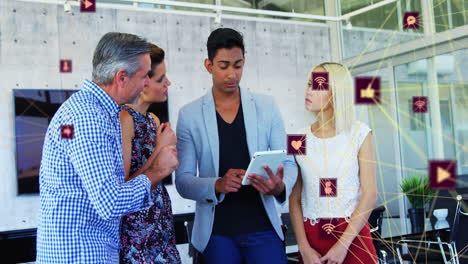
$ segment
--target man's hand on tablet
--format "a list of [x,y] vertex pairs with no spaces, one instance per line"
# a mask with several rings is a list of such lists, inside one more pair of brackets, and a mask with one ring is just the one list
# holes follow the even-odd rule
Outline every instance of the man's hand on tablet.
[[284,172],[284,168],[282,164],[278,168],[276,175],[275,176],[268,166],[264,165],[263,167],[270,179],[266,179],[256,174],[252,173],[247,176],[251,185],[260,192],[265,195],[272,195],[276,196],[281,194],[284,190],[285,186],[283,182]]
[[216,181],[215,186],[215,191],[218,193],[224,193],[224,194],[232,192],[237,192],[241,187],[242,180],[244,176],[246,171],[245,170],[237,169],[229,169],[223,177]]

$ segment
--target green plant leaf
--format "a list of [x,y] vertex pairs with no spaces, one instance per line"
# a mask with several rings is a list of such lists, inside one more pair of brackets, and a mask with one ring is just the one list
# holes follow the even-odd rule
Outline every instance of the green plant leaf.
[[428,177],[422,177],[418,175],[414,175],[404,178],[400,186],[403,192],[406,196],[411,204],[412,208],[424,208],[427,203],[431,201],[433,194],[434,196],[434,191],[429,188],[429,181]]

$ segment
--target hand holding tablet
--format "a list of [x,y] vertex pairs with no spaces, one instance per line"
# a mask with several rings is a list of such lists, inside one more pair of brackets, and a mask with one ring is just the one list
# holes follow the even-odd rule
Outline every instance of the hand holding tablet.
[[251,184],[256,189],[263,194],[268,195],[278,195],[283,192],[284,188],[283,177],[284,175],[282,162],[286,159],[286,151],[282,150],[280,151],[276,151],[256,152],[250,163],[243,180],[242,184],[247,185]]
[[215,191],[218,193],[224,193],[224,194],[232,192],[237,192],[241,187],[241,183],[243,178],[245,174],[245,170],[237,169],[229,169],[223,177],[216,181],[215,186]]

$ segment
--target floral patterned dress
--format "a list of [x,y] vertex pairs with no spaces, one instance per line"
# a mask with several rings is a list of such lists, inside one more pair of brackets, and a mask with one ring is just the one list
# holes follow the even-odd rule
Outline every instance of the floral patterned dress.
[[[122,218],[121,233],[121,240],[122,248],[120,254],[120,263],[158,263],[176,264],[181,263],[179,253],[176,247],[174,224],[170,197],[164,185],[161,183],[151,191],[151,198],[154,204],[147,209],[127,215]],[[135,134],[132,143],[132,151],[130,175],[136,172],[147,160],[151,155],[155,147],[156,141],[156,134],[157,128],[153,118],[149,113],[145,116],[127,106],[123,106],[122,109],[128,112],[133,118],[135,130]]]

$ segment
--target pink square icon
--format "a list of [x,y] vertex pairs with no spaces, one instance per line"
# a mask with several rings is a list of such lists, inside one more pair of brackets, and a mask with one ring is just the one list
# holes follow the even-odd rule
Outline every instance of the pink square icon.
[[73,139],[74,133],[74,129],[73,125],[62,125],[61,128],[61,138],[64,139]]
[[450,190],[456,188],[456,168],[457,164],[455,160],[429,160],[429,185],[431,189],[446,190]]
[[338,219],[334,218],[321,218],[319,221],[319,239],[322,240],[337,240],[337,238],[339,238],[338,232],[336,232],[336,228],[339,222]]
[[404,13],[403,22],[403,29],[419,29],[419,12],[406,12]]
[[72,71],[72,61],[70,60],[60,60],[60,72],[63,73],[71,73]]
[[355,100],[356,104],[375,104],[380,103],[380,77],[355,77]]
[[428,98],[425,96],[414,96],[413,99],[413,112],[416,113],[427,113],[428,107]]
[[337,178],[322,178],[318,179],[320,180],[320,197],[336,197],[337,195]]
[[329,89],[329,85],[328,72],[312,72],[312,90],[327,90]]
[[96,12],[96,0],[80,0],[80,12]]
[[287,154],[290,155],[306,155],[306,135],[304,134],[290,134],[288,135],[287,136]]

